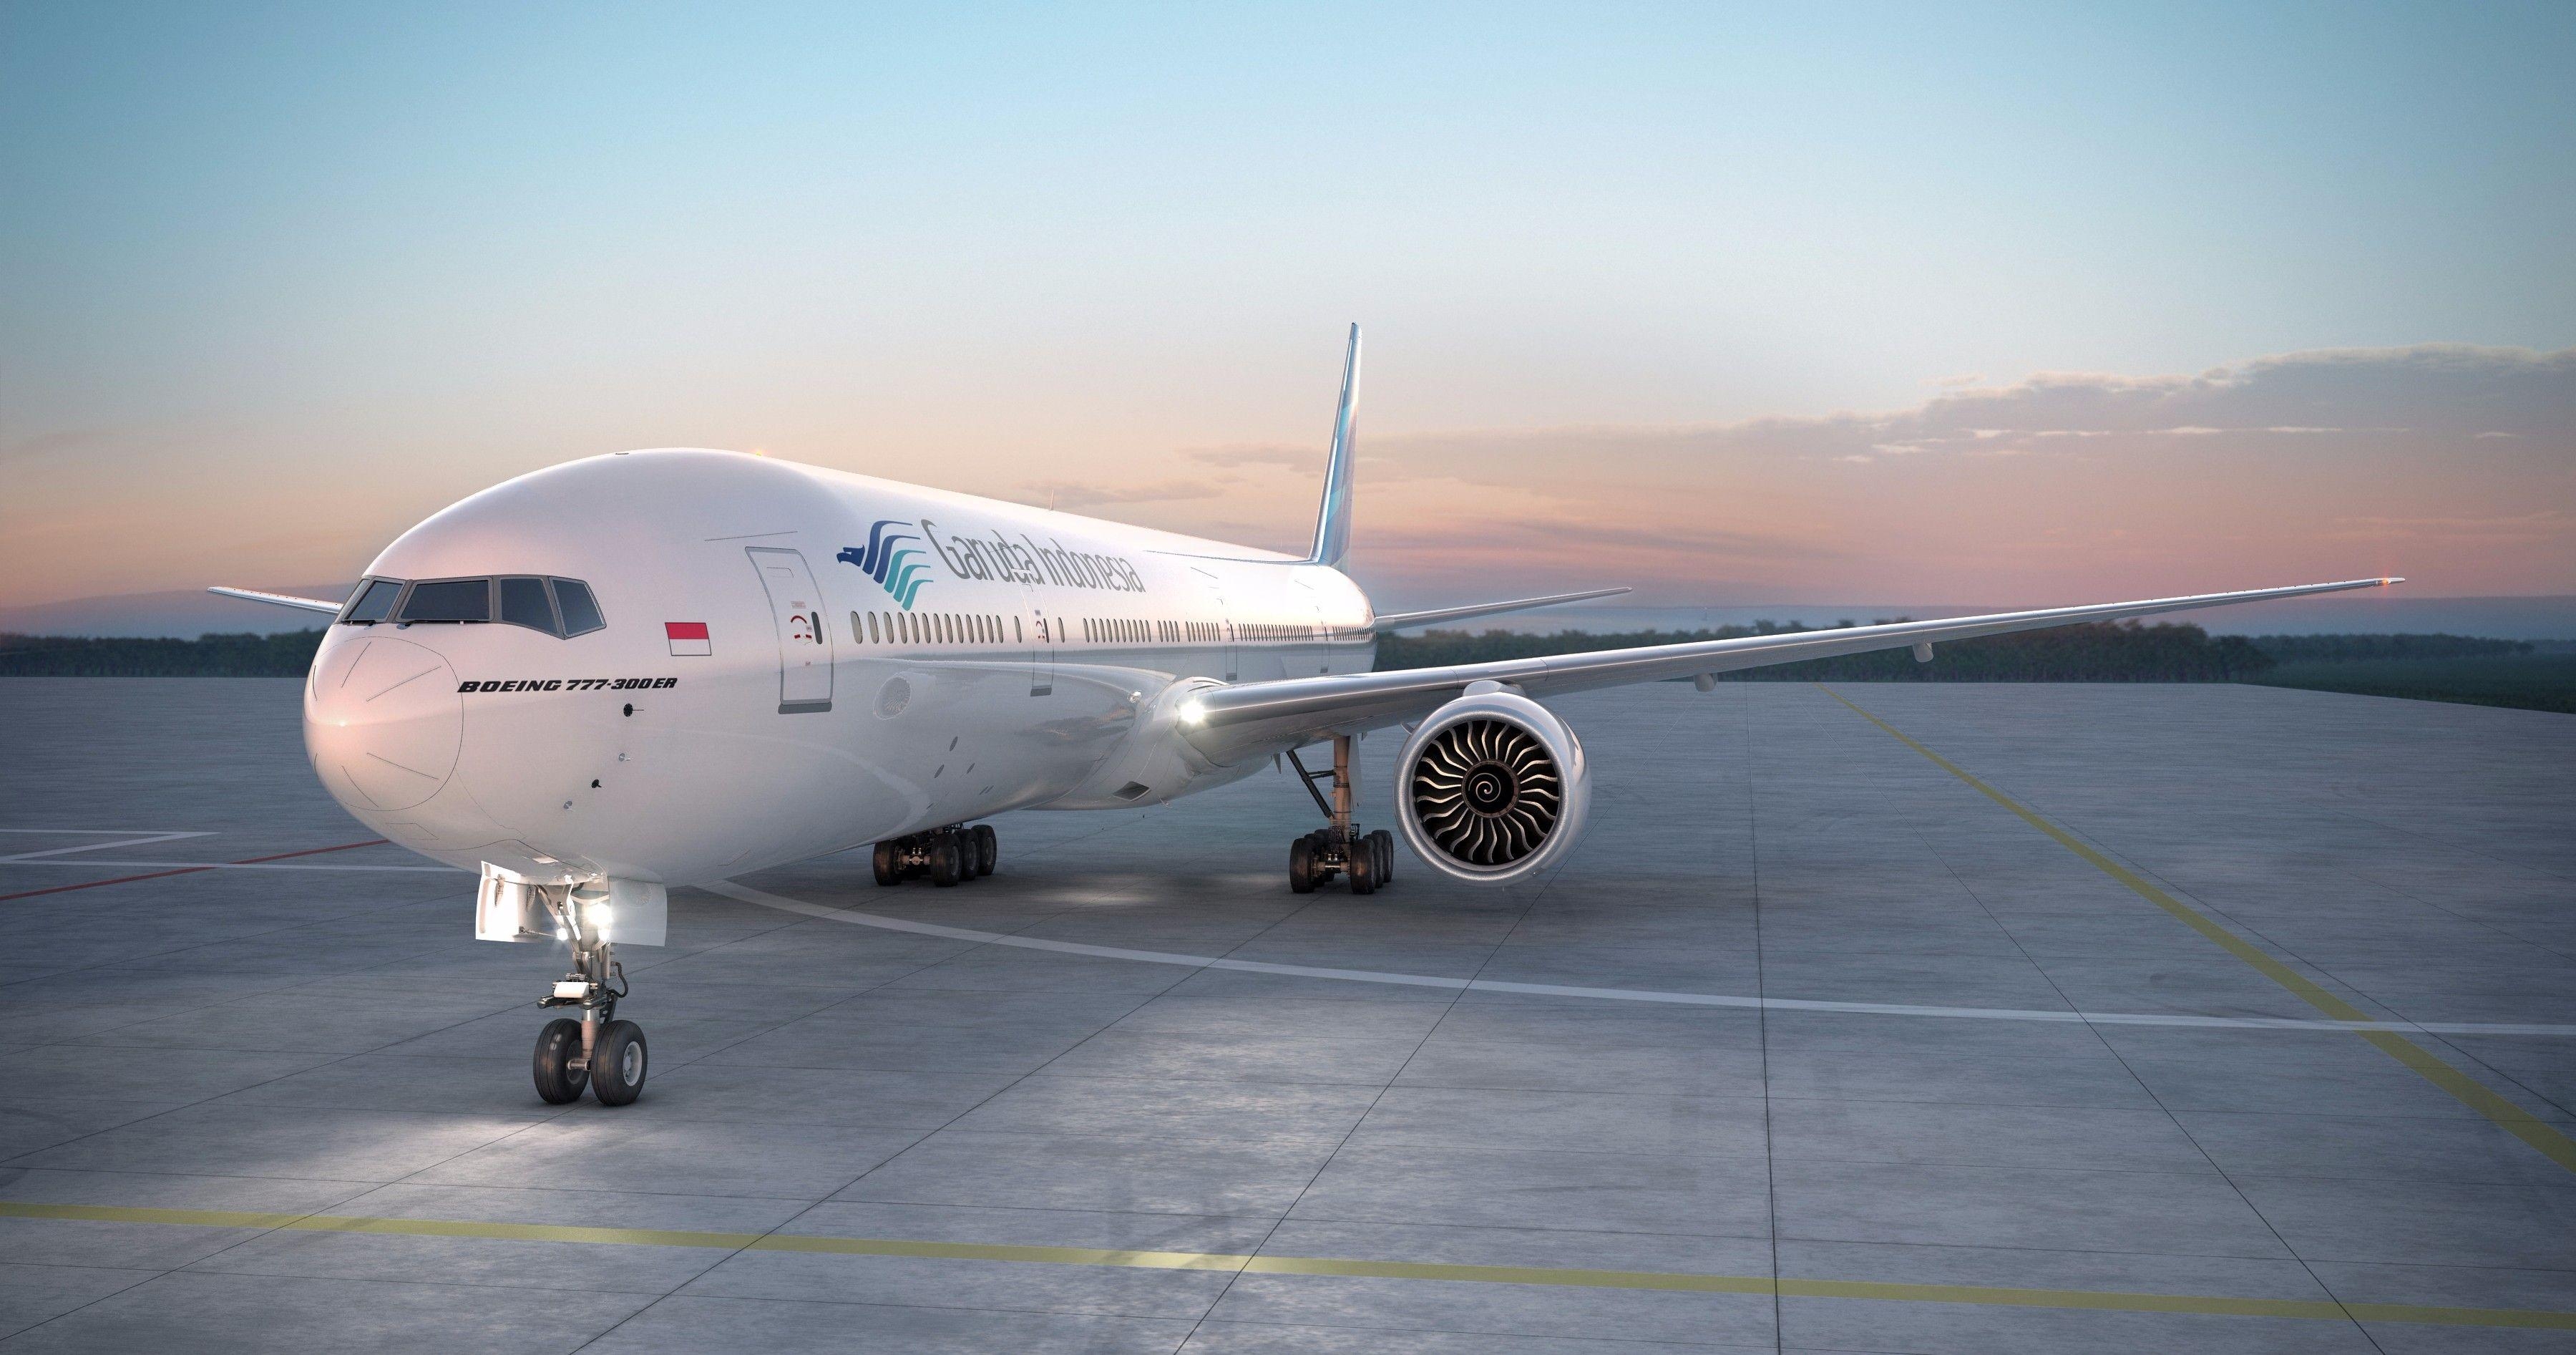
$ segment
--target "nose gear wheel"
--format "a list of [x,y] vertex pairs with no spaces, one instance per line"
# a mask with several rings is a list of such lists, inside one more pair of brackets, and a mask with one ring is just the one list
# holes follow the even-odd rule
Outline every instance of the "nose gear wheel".
[[630,992],[622,967],[615,959],[604,921],[583,905],[579,893],[552,885],[546,901],[561,937],[571,943],[572,968],[537,1005],[547,1010],[577,1009],[579,1016],[553,1018],[540,1030],[533,1056],[533,1078],[541,1100],[558,1106],[578,1100],[586,1088],[604,1106],[632,1104],[643,1090],[648,1068],[645,1038],[636,1023],[616,1018],[617,1003]]
[[1442,730],[1417,759],[1408,792],[1417,823],[1433,843],[1456,860],[1481,867],[1507,866],[1537,851],[1557,825],[1565,803],[1559,769],[1535,734],[1498,719],[1470,718]]

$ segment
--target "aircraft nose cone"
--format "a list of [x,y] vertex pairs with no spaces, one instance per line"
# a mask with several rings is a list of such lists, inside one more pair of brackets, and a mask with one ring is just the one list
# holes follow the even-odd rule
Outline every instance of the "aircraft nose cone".
[[353,811],[408,809],[433,797],[452,775],[461,745],[462,705],[454,672],[441,656],[422,646],[394,638],[367,635],[333,648],[317,665],[308,684],[305,725],[308,750],[317,771],[336,798]]

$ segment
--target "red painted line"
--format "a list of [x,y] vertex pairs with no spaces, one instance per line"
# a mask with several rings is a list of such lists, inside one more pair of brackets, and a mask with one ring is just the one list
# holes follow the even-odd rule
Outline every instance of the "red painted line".
[[[52,894],[208,871],[221,868],[217,866],[193,866],[175,869],[0,895],[0,902]],[[242,865],[265,863],[296,857],[327,853],[385,844],[387,840],[377,839],[334,846],[315,848],[245,859],[225,864]]]
[[[228,864],[242,865],[263,863],[298,857],[387,844],[387,839],[374,839],[360,842],[286,852],[273,855],[242,859]],[[202,867],[199,869],[209,869],[213,867]]]

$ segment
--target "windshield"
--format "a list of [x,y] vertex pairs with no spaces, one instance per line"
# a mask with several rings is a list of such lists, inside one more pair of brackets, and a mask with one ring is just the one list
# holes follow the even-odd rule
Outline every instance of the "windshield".
[[604,627],[604,621],[587,585],[579,581],[559,578],[552,581],[561,610],[566,635],[576,635]]
[[354,596],[341,619],[344,623],[369,624],[383,620],[389,616],[403,586],[394,580],[376,579],[365,582]]
[[414,584],[402,605],[399,616],[402,622],[481,622],[490,620],[490,596],[492,585],[489,579],[426,581]]
[[605,621],[589,586],[580,580],[523,576],[413,581],[379,578],[364,579],[338,620],[343,624],[370,625],[390,621],[398,625],[503,623],[562,638],[604,629]]
[[557,635],[563,633],[556,620],[543,579],[522,577],[506,577],[499,580],[500,620],[507,624],[519,625]]

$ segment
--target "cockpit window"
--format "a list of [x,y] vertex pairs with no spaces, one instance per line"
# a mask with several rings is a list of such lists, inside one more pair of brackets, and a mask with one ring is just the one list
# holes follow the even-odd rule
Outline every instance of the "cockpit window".
[[486,578],[415,583],[401,609],[400,620],[406,623],[429,622],[487,622],[491,614],[491,581]]
[[503,577],[499,581],[500,620],[505,623],[523,626],[554,635],[560,634],[544,580],[532,577]]
[[345,624],[372,624],[389,621],[406,626],[416,623],[464,624],[498,622],[530,628],[557,637],[575,636],[604,628],[605,621],[587,584],[572,579],[513,576],[412,582],[381,578],[364,580],[339,619]]
[[587,585],[575,580],[556,578],[552,582],[562,621],[562,633],[567,636],[575,636],[604,627],[604,620]]
[[404,586],[397,580],[374,579],[366,582],[353,598],[341,620],[351,624],[370,624],[385,620]]

